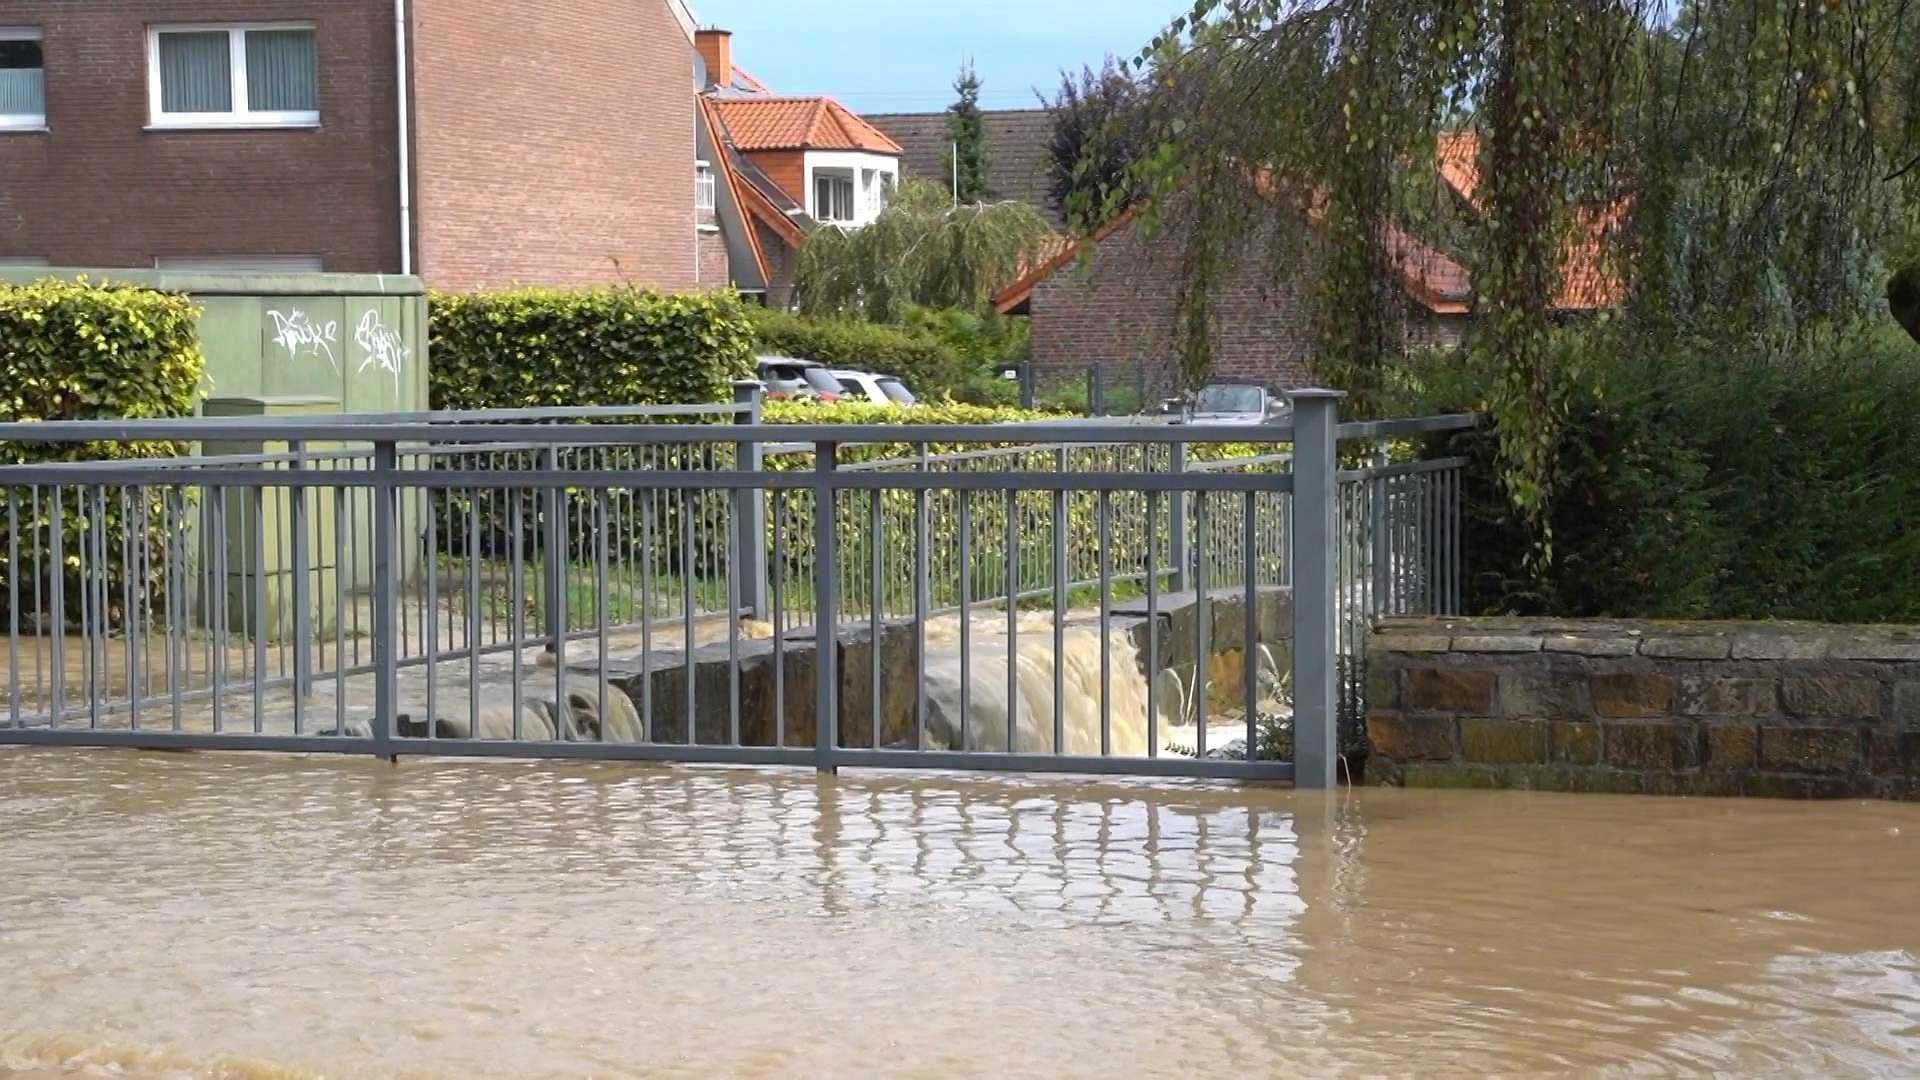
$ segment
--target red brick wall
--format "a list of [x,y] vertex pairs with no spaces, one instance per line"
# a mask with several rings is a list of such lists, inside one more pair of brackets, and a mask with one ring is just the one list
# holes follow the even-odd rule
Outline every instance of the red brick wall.
[[[156,256],[317,255],[329,271],[397,272],[399,266],[392,7],[384,0],[0,0],[0,26],[40,28],[44,35],[49,133],[0,133],[0,255],[42,256],[61,266],[151,267]],[[318,130],[150,132],[145,33],[150,22],[302,20],[316,23],[322,124]]]
[[680,290],[696,286],[694,214],[694,50],[662,0],[585,0],[536,5],[522,0],[414,0],[418,233],[421,270],[432,284],[454,291],[522,283],[579,284],[620,281]]
[[703,232],[698,235],[698,284],[701,289],[723,289],[730,283],[729,259],[724,236],[719,232]]
[[[1096,244],[1090,265],[1071,264],[1037,284],[1031,297],[1033,359],[1041,381],[1058,381],[1082,375],[1092,363],[1101,363],[1108,379],[1132,386],[1138,369],[1146,368],[1150,399],[1179,386],[1178,363],[1172,344],[1182,244],[1169,230],[1147,239],[1136,225],[1128,225]],[[1302,276],[1273,282],[1265,271],[1248,265],[1233,276],[1217,299],[1218,326],[1213,352],[1215,377],[1249,379],[1286,389],[1311,384],[1312,314]]]
[[[1149,239],[1131,224],[1099,242],[1089,262],[1068,265],[1037,284],[1031,298],[1033,360],[1040,382],[1055,383],[1083,376],[1093,363],[1100,363],[1110,385],[1134,386],[1143,368],[1150,402],[1179,388],[1180,378],[1173,334],[1183,243],[1176,228],[1168,228]],[[1315,329],[1311,277],[1317,264],[1309,248],[1290,274],[1274,275],[1254,246],[1216,297],[1212,377],[1254,381],[1286,390],[1314,384]],[[1417,308],[1407,317],[1408,344],[1458,344],[1462,320],[1437,319]]]
[[768,277],[767,306],[784,309],[791,303],[793,292],[794,252],[778,233],[756,220],[753,224],[767,267]]

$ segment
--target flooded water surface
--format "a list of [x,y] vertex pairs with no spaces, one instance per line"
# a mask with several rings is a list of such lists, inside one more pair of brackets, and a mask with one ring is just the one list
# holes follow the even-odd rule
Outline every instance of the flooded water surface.
[[1901,1076],[1920,1060],[1920,806],[1819,804],[1369,790],[1327,797],[1259,789],[557,765],[338,761],[266,757],[0,750],[0,1072],[27,1075],[756,1075],[1057,1076],[1697,1071]]

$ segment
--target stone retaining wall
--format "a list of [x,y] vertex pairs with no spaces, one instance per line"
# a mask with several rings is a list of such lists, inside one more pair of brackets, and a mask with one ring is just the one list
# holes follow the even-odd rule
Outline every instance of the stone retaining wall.
[[1369,778],[1413,786],[1496,787],[1673,794],[1920,799],[1920,629],[1796,624],[1430,618],[1382,620],[1371,639],[1368,686]]

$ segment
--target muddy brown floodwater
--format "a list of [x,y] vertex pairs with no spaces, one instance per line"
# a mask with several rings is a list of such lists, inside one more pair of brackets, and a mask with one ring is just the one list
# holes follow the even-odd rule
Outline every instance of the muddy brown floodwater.
[[0,1072],[30,1076],[709,1075],[1084,1076],[1727,1071],[1746,1074],[1903,1075],[1920,1066],[1920,806],[1368,790],[1330,797],[1228,788],[552,765],[341,761],[266,757],[0,750]]

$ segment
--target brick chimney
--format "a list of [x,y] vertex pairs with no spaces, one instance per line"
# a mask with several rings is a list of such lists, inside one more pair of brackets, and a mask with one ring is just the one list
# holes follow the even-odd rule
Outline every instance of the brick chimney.
[[723,29],[701,29],[696,32],[696,47],[703,60],[706,70],[707,87],[730,86],[733,81],[733,68],[731,58],[731,32]]

